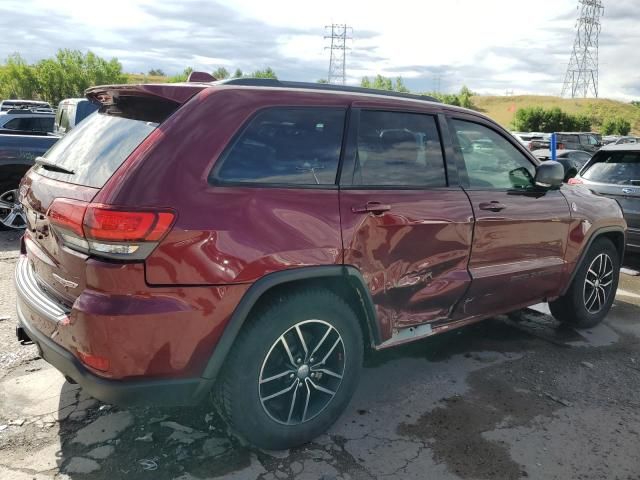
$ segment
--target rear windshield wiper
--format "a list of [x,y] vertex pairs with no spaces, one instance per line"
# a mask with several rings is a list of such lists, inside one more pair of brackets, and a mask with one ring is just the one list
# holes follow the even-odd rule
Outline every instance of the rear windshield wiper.
[[75,172],[71,170],[50,162],[44,157],[38,157],[34,160],[36,164],[41,166],[45,169],[51,171],[68,174],[73,175]]

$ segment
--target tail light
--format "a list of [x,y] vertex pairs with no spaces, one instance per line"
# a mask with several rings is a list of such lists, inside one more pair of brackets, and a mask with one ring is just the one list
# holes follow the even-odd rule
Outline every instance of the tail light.
[[574,185],[583,184],[583,182],[581,179],[577,178],[573,177],[575,178],[570,178],[567,183],[570,185]]
[[170,229],[175,219],[175,214],[171,211],[152,209],[124,209],[98,204],[90,204],[81,201],[61,198],[54,200],[47,213],[51,224],[67,247],[81,252],[103,257],[116,259],[143,260],[149,255]]

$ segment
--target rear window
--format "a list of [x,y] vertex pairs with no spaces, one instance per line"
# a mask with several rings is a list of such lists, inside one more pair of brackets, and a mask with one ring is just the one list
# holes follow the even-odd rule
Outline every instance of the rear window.
[[591,163],[581,175],[584,179],[602,183],[617,184],[622,185],[631,184],[631,180],[640,181],[640,152],[613,152],[601,151],[596,154]]
[[235,183],[299,185],[331,185],[335,183],[341,148],[345,117],[345,110],[334,108],[282,108],[278,107],[265,110],[254,117],[227,151],[218,161],[209,180]]
[[37,172],[46,177],[75,184],[97,188],[101,188],[131,153],[156,127],[156,123],[102,114],[96,114],[88,118],[60,140],[44,155],[48,161],[75,173],[69,174],[51,171],[41,166],[37,166]]

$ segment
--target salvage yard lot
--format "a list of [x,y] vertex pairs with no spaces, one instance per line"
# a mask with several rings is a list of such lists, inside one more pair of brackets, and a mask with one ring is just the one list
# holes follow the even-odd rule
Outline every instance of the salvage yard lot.
[[501,317],[400,348],[367,355],[364,376],[349,408],[329,432],[305,447],[283,452],[267,452],[243,446],[228,435],[221,420],[210,405],[189,409],[121,409],[92,400],[39,358],[34,346],[19,346],[15,340],[13,269],[18,253],[18,233],[3,231],[0,235],[0,479],[114,479],[118,478],[195,479],[222,477],[240,479],[398,478],[495,479],[639,478],[640,466],[640,276],[622,275],[618,297],[608,318],[599,327],[580,332],[561,326],[543,312],[530,310],[518,316]]

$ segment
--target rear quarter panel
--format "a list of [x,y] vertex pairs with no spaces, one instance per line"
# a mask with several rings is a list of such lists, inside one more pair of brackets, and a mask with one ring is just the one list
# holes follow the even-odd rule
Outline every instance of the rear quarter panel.
[[338,95],[321,95],[317,93],[235,88],[205,89],[195,96],[159,128],[159,140],[135,153],[112,178],[94,201],[120,205],[169,207],[177,212],[177,221],[172,231],[146,261],[147,282],[154,285],[215,285],[252,282],[266,274],[288,268],[342,263],[342,245],[337,187],[317,188],[269,188],[245,186],[211,186],[207,179],[216,160],[246,121],[258,111],[269,106],[295,106],[348,107],[349,97]]

